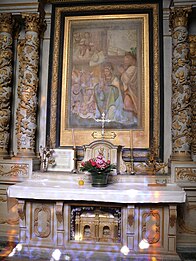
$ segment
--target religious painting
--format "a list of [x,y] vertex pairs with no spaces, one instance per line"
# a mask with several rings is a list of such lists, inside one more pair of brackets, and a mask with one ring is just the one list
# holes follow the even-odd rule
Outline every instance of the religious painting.
[[48,132],[54,147],[81,146],[89,144],[98,139],[103,138],[102,133],[104,126],[104,137],[114,145],[119,145],[126,148],[135,147],[138,151],[138,157],[142,157],[144,151],[150,147],[150,141],[152,137],[157,148],[161,141],[160,130],[162,126],[160,114],[162,98],[160,69],[161,59],[160,53],[159,20],[159,3],[141,4],[140,1],[134,4],[127,0],[117,5],[100,3],[82,4],[80,0],[76,0],[77,5],[65,0],[65,5],[54,5],[52,24],[53,41],[51,47],[50,73],[49,78],[50,104]]
[[126,17],[121,16],[114,19],[103,16],[102,21],[95,16],[94,19],[86,17],[76,18],[65,18],[66,27],[65,38],[69,40],[66,46],[65,53],[68,49],[67,61],[63,70],[67,70],[66,83],[65,82],[69,102],[64,108],[68,111],[67,128],[97,128],[99,125],[96,120],[100,118],[104,112],[106,120],[110,121],[109,127],[113,129],[136,128],[141,127],[142,121],[142,105],[143,83],[142,79],[144,74],[143,54],[144,38],[144,17],[134,16]]
[[82,128],[90,130],[100,128],[100,119],[104,116],[105,122],[109,122],[103,126],[107,129],[124,130],[136,129],[137,130],[143,129],[145,125],[145,119],[149,120],[149,101],[145,98],[149,96],[149,87],[148,76],[145,69],[149,67],[148,55],[149,49],[148,40],[148,17],[146,14],[138,15],[129,15],[103,16],[100,21],[99,16],[71,17],[65,17],[65,24],[63,63],[62,103],[61,116],[62,132],[72,129],[76,131]]

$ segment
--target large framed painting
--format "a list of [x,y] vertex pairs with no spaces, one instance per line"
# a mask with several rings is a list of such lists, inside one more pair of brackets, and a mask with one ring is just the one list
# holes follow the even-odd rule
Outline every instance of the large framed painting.
[[98,135],[103,133],[103,124],[105,137],[115,145],[144,149],[149,148],[152,137],[159,148],[160,144],[160,86],[159,47],[158,4],[141,5],[121,4],[116,10],[116,5],[81,5],[79,0],[78,5],[54,6],[55,11],[53,53],[51,71],[51,86],[50,137],[57,146],[81,146],[89,143],[102,136]]

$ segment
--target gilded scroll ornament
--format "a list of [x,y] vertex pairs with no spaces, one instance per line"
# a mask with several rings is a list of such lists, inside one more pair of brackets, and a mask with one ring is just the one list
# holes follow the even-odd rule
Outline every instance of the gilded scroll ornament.
[[196,168],[175,168],[175,171],[176,179],[182,181],[196,182]]
[[0,166],[0,177],[28,177],[28,173],[29,169],[28,165],[24,164],[25,165],[21,164],[13,164],[15,165],[11,164],[10,165],[6,164],[3,164],[1,165]]
[[173,56],[172,65],[172,90],[173,88],[172,100],[172,158],[176,160],[191,160],[191,153],[190,149],[191,139],[191,99],[191,93],[189,73],[190,73],[190,63],[188,53],[189,53],[188,34],[187,26],[188,14],[190,11],[190,9],[177,8],[172,10],[170,16],[170,24],[172,31]]
[[10,100],[12,88],[11,86],[12,82],[12,62],[13,58],[12,45],[13,41],[12,40],[12,26],[13,28],[12,18],[11,14],[0,14],[0,155],[7,155],[8,153],[9,134],[10,122],[10,112],[11,114],[10,105]]

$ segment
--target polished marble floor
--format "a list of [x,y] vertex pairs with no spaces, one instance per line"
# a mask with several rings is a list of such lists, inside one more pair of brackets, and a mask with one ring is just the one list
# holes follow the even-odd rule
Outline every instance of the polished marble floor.
[[[76,252],[65,254],[61,254],[58,259],[58,255],[53,257],[52,254],[50,257],[46,256],[44,251],[40,250],[40,254],[36,254],[31,252],[27,253],[23,253],[22,249],[18,251],[16,247],[13,243],[8,244],[4,243],[3,245],[3,242],[0,246],[0,260],[7,261],[27,261],[31,260],[38,261],[54,261],[58,260],[61,261],[65,260],[70,261],[167,261],[165,260],[170,261],[176,260],[176,258],[174,259],[173,260],[171,256],[171,259],[167,259],[156,257],[147,258],[147,257],[136,256],[126,257],[128,256],[119,255],[111,253],[100,253],[84,252],[80,252],[79,254],[75,254],[78,252]],[[178,249],[179,260],[184,261],[196,261],[196,248],[180,248],[182,249]],[[16,251],[15,251],[13,256],[8,256],[15,248],[16,248]]]

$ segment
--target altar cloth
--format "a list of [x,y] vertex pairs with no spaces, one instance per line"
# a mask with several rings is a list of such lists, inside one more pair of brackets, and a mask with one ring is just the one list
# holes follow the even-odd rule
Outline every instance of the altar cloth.
[[99,188],[92,187],[90,183],[87,183],[80,187],[77,182],[69,182],[65,181],[42,179],[44,180],[30,180],[19,183],[8,187],[7,192],[8,197],[11,197],[19,199],[31,199],[44,200],[67,201],[88,201],[120,203],[183,203],[186,199],[186,195],[185,191],[176,184],[168,184],[165,186],[153,186],[155,187],[148,186],[148,183],[119,183],[109,184],[107,187]]

